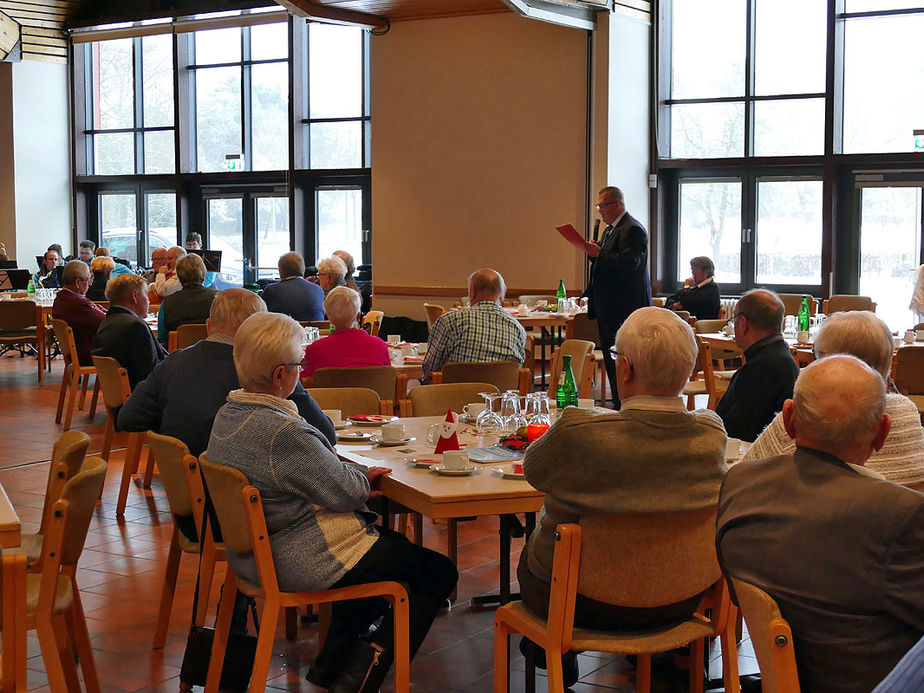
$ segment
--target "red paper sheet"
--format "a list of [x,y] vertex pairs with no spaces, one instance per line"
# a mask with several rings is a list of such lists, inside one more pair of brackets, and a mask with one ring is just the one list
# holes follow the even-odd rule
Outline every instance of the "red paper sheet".
[[586,252],[588,244],[580,233],[570,224],[556,226],[556,230],[560,233],[563,238],[582,252]]

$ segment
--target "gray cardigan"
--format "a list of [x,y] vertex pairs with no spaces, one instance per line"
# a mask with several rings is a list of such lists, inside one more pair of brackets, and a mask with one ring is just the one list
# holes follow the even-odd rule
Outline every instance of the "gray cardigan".
[[[238,390],[230,393],[227,402],[215,417],[207,452],[210,461],[234,467],[244,473],[261,494],[279,586],[284,591],[326,590],[352,568],[377,540],[376,515],[365,508],[370,489],[366,473],[360,468],[341,462],[324,435],[300,418],[294,403],[268,395],[251,394]],[[238,556],[228,551],[231,566],[244,579],[257,583],[256,566],[252,556]]]

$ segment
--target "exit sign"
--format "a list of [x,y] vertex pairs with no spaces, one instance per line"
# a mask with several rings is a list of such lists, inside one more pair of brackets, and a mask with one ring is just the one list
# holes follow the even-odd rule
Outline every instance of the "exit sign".
[[919,152],[924,152],[924,129],[918,129],[913,131],[914,137],[914,151]]
[[229,154],[225,156],[225,167],[226,171],[244,171],[244,165],[243,156],[240,154]]

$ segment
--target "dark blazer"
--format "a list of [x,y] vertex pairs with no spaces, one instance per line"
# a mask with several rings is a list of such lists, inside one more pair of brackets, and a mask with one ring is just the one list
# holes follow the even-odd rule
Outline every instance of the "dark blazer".
[[[153,431],[178,438],[188,446],[191,453],[197,456],[206,450],[213,421],[218,409],[225,404],[229,392],[240,387],[233,361],[233,345],[205,339],[187,348],[173,352],[136,388],[118,414],[117,431]],[[324,435],[332,445],[336,442],[334,426],[299,382],[289,399],[296,403],[301,416]]]
[[785,400],[792,397],[794,386],[799,370],[783,337],[778,334],[763,338],[744,351],[746,362],[731,378],[728,389],[714,410],[722,419],[728,436],[752,442],[782,409]]
[[323,320],[325,315],[323,305],[325,294],[321,287],[300,277],[292,277],[270,285],[263,290],[262,297],[269,311],[286,314],[299,321],[310,321]]
[[626,212],[615,227],[604,231],[599,255],[593,261],[590,280],[586,293],[589,298],[588,316],[617,328],[635,309],[651,305],[651,294],[648,267],[648,236],[643,226]]
[[166,356],[166,352],[153,336],[151,330],[145,322],[130,310],[121,306],[113,305],[106,314],[93,340],[93,354],[115,358],[126,369],[132,389],[149,375],[156,365]]
[[924,495],[899,485],[864,476],[829,454],[799,447],[794,454],[738,464],[730,468],[720,493],[717,526],[717,546],[720,562],[725,573],[756,585],[774,597],[791,627],[802,690],[809,692],[869,693],[924,633]]
[[718,319],[721,304],[720,297],[720,288],[714,280],[702,286],[696,286],[679,291],[668,298],[665,303],[667,308],[673,308],[673,303],[680,302],[681,306],[680,310],[686,310],[699,320]]
[[179,325],[205,323],[209,316],[211,303],[218,294],[217,290],[204,287],[200,284],[191,284],[184,287],[178,292],[164,298],[160,309],[159,318],[163,315],[163,320],[158,323],[158,338],[162,345],[167,345],[169,332],[177,329]]
[[93,337],[106,314],[104,310],[82,295],[76,293],[65,288],[57,293],[52,309],[52,318],[66,320],[73,331],[80,365],[88,366],[92,365],[91,353]]
[[61,281],[61,276],[63,272],[63,265],[60,265],[49,271],[44,267],[35,275],[37,280],[40,279],[42,283],[42,288],[59,288],[62,286]]

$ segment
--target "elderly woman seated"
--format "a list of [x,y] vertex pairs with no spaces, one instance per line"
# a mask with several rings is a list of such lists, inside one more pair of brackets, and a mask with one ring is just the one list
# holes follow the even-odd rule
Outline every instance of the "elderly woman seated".
[[345,286],[345,278],[347,274],[347,267],[341,258],[335,256],[320,260],[317,264],[318,282],[325,293],[329,293],[333,288],[340,286]]
[[86,297],[93,301],[107,301],[105,293],[106,286],[113,270],[115,266],[115,262],[109,256],[97,256],[90,262],[90,268],[92,275],[92,282],[86,293]]
[[[375,526],[376,515],[365,507],[377,479],[389,470],[343,463],[323,434],[302,419],[288,397],[298,382],[300,361],[304,348],[304,329],[290,317],[275,313],[257,313],[244,320],[235,337],[233,355],[241,390],[232,391],[214,421],[207,451],[210,460],[239,469],[262,494],[269,538],[280,588],[286,591],[319,590],[392,579],[405,585],[409,595],[411,657],[417,651],[438,612],[457,582],[457,570],[446,557],[410,543],[403,535]],[[335,604],[325,645],[307,676],[309,681],[337,693],[377,691],[393,659],[393,617],[385,601],[377,598]],[[258,581],[253,558],[228,555],[232,568],[247,580]],[[370,626],[382,616],[381,624],[368,636]]]
[[[886,413],[892,418],[891,428],[882,448],[872,454],[863,467],[857,469],[863,473],[873,472],[891,481],[921,490],[924,486],[924,433],[916,406],[906,397],[894,391],[886,394]],[[893,352],[893,338],[887,324],[870,311],[849,311],[832,314],[824,321],[815,339],[814,347],[816,358],[834,354],[848,354],[859,358],[879,373],[887,384],[890,380]],[[793,454],[797,444],[786,434],[781,414],[777,414],[744,455],[742,461],[758,460],[778,455]]]
[[354,367],[390,365],[390,358],[387,344],[380,338],[368,334],[359,326],[362,318],[360,311],[361,301],[360,294],[345,286],[333,288],[323,302],[324,309],[334,329],[327,338],[317,340],[306,348],[305,355],[302,365],[301,377],[310,377],[318,368],[333,367]]

